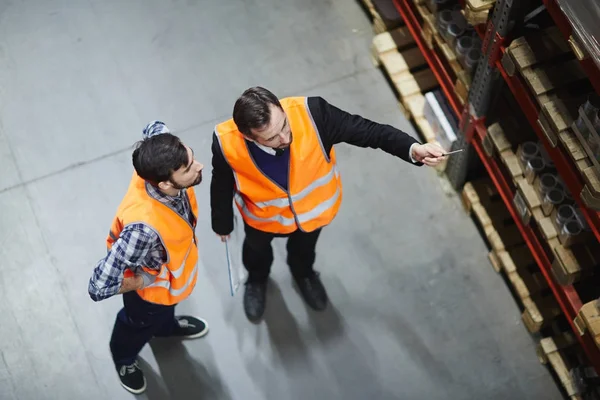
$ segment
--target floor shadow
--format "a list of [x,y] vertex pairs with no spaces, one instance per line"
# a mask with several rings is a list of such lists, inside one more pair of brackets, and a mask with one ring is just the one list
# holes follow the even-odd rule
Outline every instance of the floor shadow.
[[397,343],[399,347],[405,350],[413,363],[435,376],[438,381],[447,384],[451,384],[455,381],[452,372],[439,359],[439,354],[434,354],[424,341],[421,336],[415,329],[414,324],[409,323],[402,315],[390,313],[363,303],[354,303],[350,308],[352,311],[352,317],[358,320],[367,319],[372,323],[377,323],[377,325],[387,330],[389,334]]
[[306,345],[301,336],[297,322],[289,310],[285,302],[280,289],[276,282],[271,280],[269,284],[269,290],[267,300],[267,305],[264,316],[264,320],[270,340],[271,345],[279,355],[284,364],[307,363],[306,350]]
[[[322,311],[315,311],[302,299],[304,305],[306,309],[310,322],[314,326],[316,335],[320,342],[325,343],[339,338],[344,335],[344,324],[341,315],[330,299],[326,309]],[[302,296],[297,285],[294,285],[295,292],[302,298]]]
[[170,397],[169,391],[159,374],[155,371],[153,367],[140,356],[138,359],[138,363],[143,372],[147,382],[147,387],[145,393],[139,397],[151,400],[162,400],[169,399]]
[[223,383],[216,370],[211,368],[212,359],[204,359],[202,364],[191,356],[181,341],[167,338],[163,339],[156,338],[149,343],[156,359],[159,369],[159,375],[145,362],[143,367],[148,383],[147,398],[151,400],[162,400],[166,399],[179,400],[189,399],[226,400],[232,399]]

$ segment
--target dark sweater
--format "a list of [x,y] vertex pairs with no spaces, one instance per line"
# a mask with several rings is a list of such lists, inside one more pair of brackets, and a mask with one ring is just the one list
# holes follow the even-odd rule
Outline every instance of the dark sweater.
[[[342,142],[361,147],[379,149],[404,160],[412,164],[409,153],[411,145],[419,142],[406,133],[391,126],[374,122],[357,115],[353,115],[337,108],[320,97],[308,97],[308,106],[317,128],[326,152],[329,154],[334,145]],[[235,184],[233,173],[222,152],[215,132],[213,135],[212,154],[211,207],[212,230],[219,235],[229,235],[233,229],[233,199]],[[278,163],[287,156],[271,156],[256,146],[249,146],[251,155],[261,170],[276,182],[287,185],[289,150],[284,168]],[[412,165],[422,165],[420,162]]]
[[269,154],[260,148],[253,142],[247,142],[248,148],[252,157],[261,171],[262,171],[282,188],[287,191],[288,189],[288,184],[290,152],[289,148],[285,149],[282,155],[280,156]]

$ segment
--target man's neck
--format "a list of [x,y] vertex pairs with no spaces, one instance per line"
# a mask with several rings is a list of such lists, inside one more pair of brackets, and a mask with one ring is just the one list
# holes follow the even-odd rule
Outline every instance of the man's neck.
[[179,189],[172,188],[170,189],[164,190],[159,187],[158,186],[158,190],[162,193],[168,196],[174,197],[178,197],[180,194],[181,190]]

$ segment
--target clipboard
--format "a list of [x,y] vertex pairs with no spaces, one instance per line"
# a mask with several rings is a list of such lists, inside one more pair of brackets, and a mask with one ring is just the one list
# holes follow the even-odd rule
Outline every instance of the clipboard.
[[237,223],[238,219],[237,215],[234,215],[234,229],[230,235],[231,236],[224,241],[229,279],[230,295],[234,297],[246,275],[242,260],[242,251],[243,237],[239,233],[239,224]]

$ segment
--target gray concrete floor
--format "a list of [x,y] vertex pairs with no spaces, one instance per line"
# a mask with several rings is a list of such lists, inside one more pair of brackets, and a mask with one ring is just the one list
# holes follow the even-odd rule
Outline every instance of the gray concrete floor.
[[[368,47],[373,34],[365,16],[353,0],[129,0],[125,2],[114,0],[7,0],[0,5],[0,399],[132,399],[119,385],[108,351],[108,338],[121,301],[118,297],[96,304],[87,295],[87,282],[95,262],[105,254],[104,237],[131,175],[130,151],[147,120],[162,119],[194,148],[199,159],[209,166],[212,125],[230,115],[233,101],[247,87],[261,83],[279,95],[320,95],[342,108],[415,133],[398,111],[391,90],[369,60]],[[317,262],[333,305],[322,315],[309,311],[293,288],[284,261],[284,242],[276,242],[276,261],[265,322],[256,326],[245,321],[240,294],[230,298],[223,247],[209,228],[208,178],[197,190],[201,214],[198,230],[201,246],[202,272],[195,292],[178,310],[206,317],[212,330],[205,339],[181,343],[156,340],[141,353],[149,384],[146,399],[560,399],[555,383],[536,359],[534,344],[520,323],[518,310],[500,278],[490,268],[481,239],[456,198],[445,195],[433,170],[416,168],[380,152],[343,145],[338,149],[346,196],[339,216],[320,238]]]

